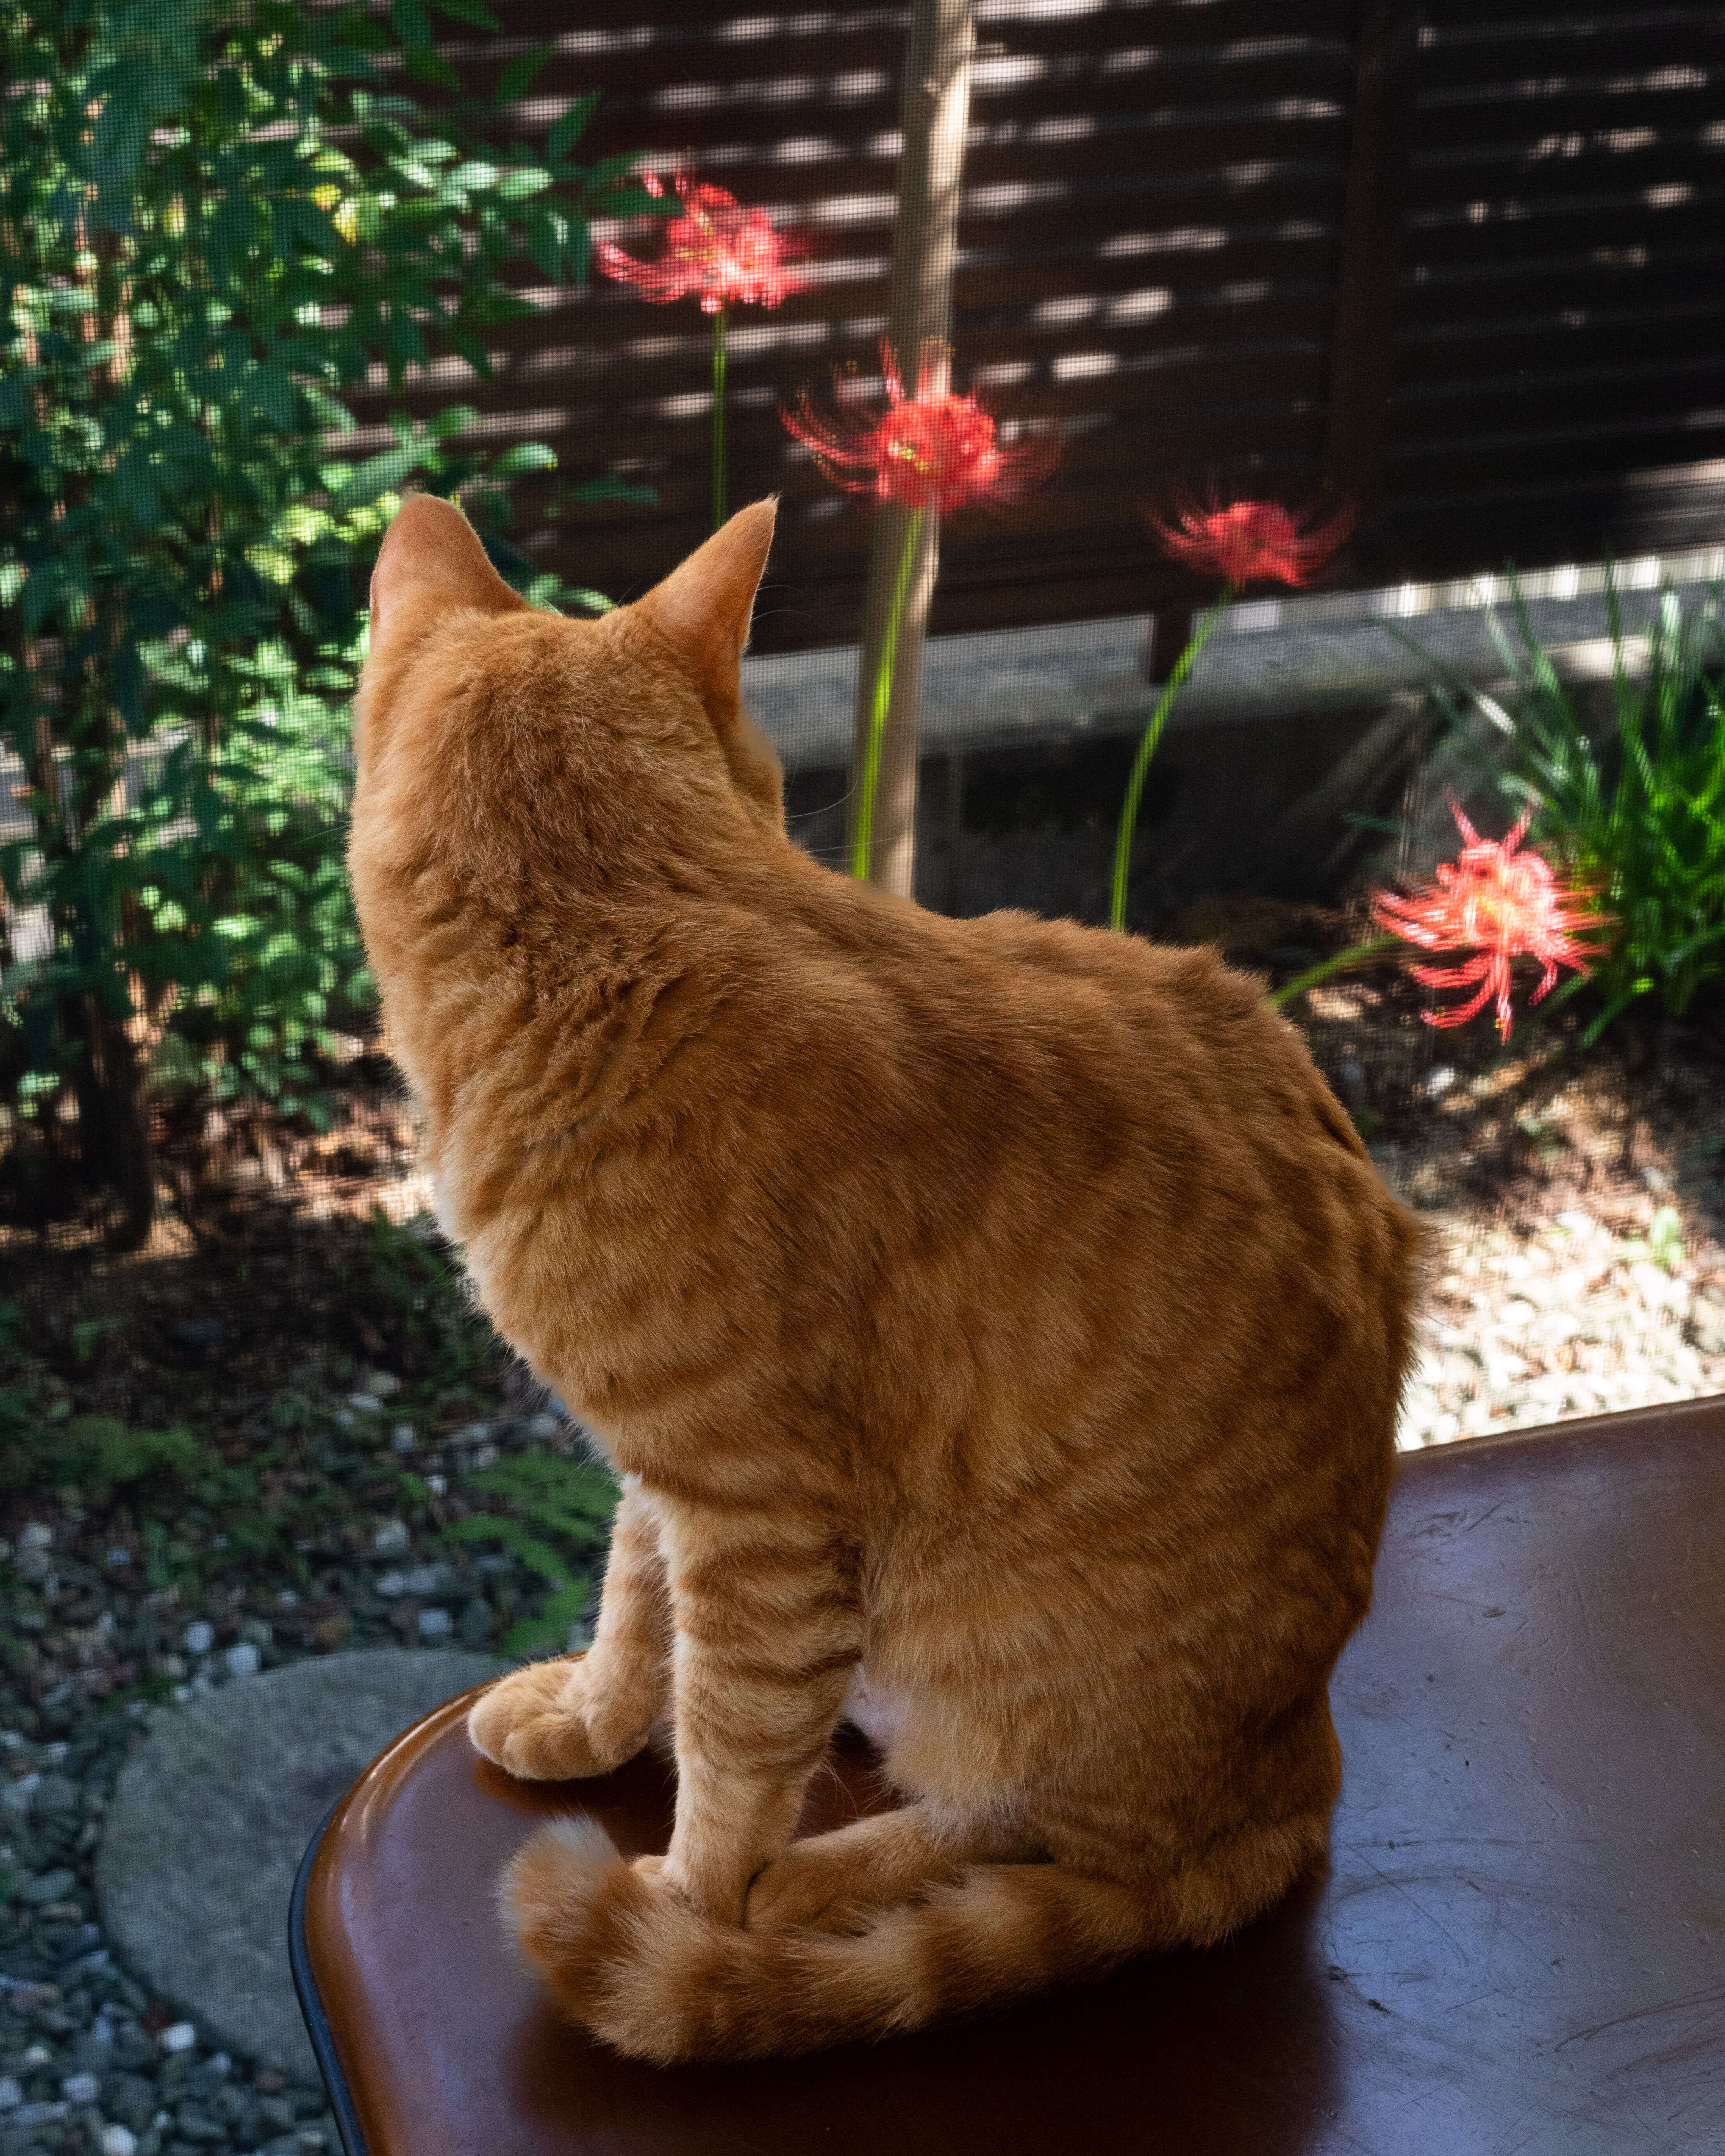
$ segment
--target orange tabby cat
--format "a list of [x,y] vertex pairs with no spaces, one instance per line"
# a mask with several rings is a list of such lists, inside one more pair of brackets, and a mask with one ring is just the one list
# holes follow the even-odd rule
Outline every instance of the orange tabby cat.
[[[624,1486],[593,1647],[504,1678],[472,1710],[473,1742],[519,1776],[590,1777],[624,1762],[669,1716],[680,1782],[669,1855],[625,1865],[597,1824],[577,1817],[541,1831],[508,1870],[504,1906],[562,2011],[624,2051],[660,2061],[785,2052],[900,2030],[1180,1942],[1214,1942],[1266,1907],[1322,1855],[1341,1771],[1326,1679],[1368,1600],[1409,1340],[1416,1240],[1291,1028],[1214,954],[1011,913],[951,921],[819,867],[785,836],[777,762],[739,703],[739,660],[774,525],[771,502],[747,508],[642,602],[589,623],[531,611],[501,582],[455,508],[418,498],[394,521],[375,571],[351,857],[357,897],[395,1050],[420,1100],[441,1214],[499,1330],[602,1436]],[[903,1808],[793,1844],[807,1780],[844,1716],[875,1737]]]

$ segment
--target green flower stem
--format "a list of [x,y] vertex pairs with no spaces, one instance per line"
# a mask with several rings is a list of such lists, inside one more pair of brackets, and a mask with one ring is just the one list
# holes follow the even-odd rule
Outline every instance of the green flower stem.
[[726,511],[725,412],[726,376],[726,309],[721,305],[714,315],[712,424],[712,526],[716,532],[725,522]]
[[1402,939],[1393,934],[1386,934],[1349,947],[1301,973],[1292,981],[1269,993],[1268,1001],[1279,1009],[1310,988],[1341,973],[1366,963],[1402,943]]
[[874,685],[868,742],[852,851],[850,875],[856,880],[868,879],[874,808],[878,784],[881,748],[891,701],[899,636],[906,598],[920,545],[926,511],[918,508],[910,516]]
[[1140,801],[1148,769],[1175,697],[1233,596],[1232,583],[1224,586],[1214,608],[1205,614],[1178,657],[1144,732],[1124,798],[1115,855],[1110,927],[1123,931],[1129,859]]

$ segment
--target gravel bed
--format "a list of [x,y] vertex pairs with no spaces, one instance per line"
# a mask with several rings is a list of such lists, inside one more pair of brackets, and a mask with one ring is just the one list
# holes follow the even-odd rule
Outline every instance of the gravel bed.
[[1420,1355],[1404,1400],[1399,1441],[1404,1450],[1725,1390],[1725,1248],[1710,1241],[1692,1254],[1681,1240],[1676,1209],[1655,1204],[1647,1231],[1625,1235],[1581,1208],[1566,1208],[1548,1222],[1515,1225],[1446,1222],[1438,1225],[1440,1274],[1420,1325]]
[[[511,1626],[533,1616],[547,1586],[508,1553],[450,1540],[446,1528],[485,1507],[461,1495],[468,1479],[524,1452],[574,1450],[578,1434],[557,1413],[495,1414],[413,1441],[389,1373],[337,1365],[326,1386],[301,1383],[285,1395],[326,1470],[325,1486],[300,1495],[319,1532],[289,1543],[274,1566],[253,1560],[222,1576],[239,1539],[212,1521],[182,1532],[198,1546],[196,1583],[151,1587],[137,1535],[116,1524],[116,1513],[31,1494],[0,1552],[0,2156],[316,2156],[341,2146],[321,2087],[294,2085],[270,2066],[219,2049],[171,2000],[155,1997],[113,1955],[99,1920],[92,1871],[118,1771],[157,1717],[176,1713],[180,1703],[307,1656],[367,1645],[498,1647]],[[567,1627],[567,1644],[584,1644],[589,1625]],[[403,1485],[395,1471],[409,1459],[415,1480]]]
[[0,1735],[0,1883],[6,1890],[0,1936],[0,2156],[223,2156],[223,2151],[267,2152],[267,2156],[312,2156],[341,2147],[321,2088],[291,2086],[281,2075],[214,2048],[166,2001],[153,1998],[113,1960],[95,1918],[91,1871],[104,1813],[129,1747],[142,1741],[147,1707],[84,1716],[71,1738],[37,1743],[9,1729]]

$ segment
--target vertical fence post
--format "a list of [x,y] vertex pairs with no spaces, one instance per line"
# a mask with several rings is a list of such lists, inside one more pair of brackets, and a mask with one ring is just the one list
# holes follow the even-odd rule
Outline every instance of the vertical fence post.
[[[951,299],[974,38],[973,0],[912,0],[901,109],[903,141],[889,313],[889,338],[910,390],[913,390],[920,352],[932,346],[943,348],[937,390],[948,388],[944,347],[951,334]],[[927,511],[898,628],[891,694],[884,730],[870,845],[869,879],[901,896],[913,896],[918,706],[922,644],[938,564],[938,518]],[[850,794],[850,840],[855,841],[876,680],[911,513],[884,502],[873,512]]]
[[1394,340],[1416,66],[1424,10],[1418,0],[1366,0],[1359,18],[1348,174],[1343,217],[1323,468],[1326,488],[1367,512],[1380,485],[1394,361]]

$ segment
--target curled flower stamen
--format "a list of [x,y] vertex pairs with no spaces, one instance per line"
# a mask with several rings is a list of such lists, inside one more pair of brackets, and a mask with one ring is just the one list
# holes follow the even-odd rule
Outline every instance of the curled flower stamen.
[[[712,314],[735,304],[777,307],[786,295],[802,288],[804,281],[788,265],[799,250],[799,242],[774,229],[764,210],[744,208],[726,189],[677,175],[673,184],[684,212],[665,228],[663,249],[655,260],[642,261],[612,242],[600,242],[594,250],[599,264],[611,276],[633,285],[650,302],[665,305],[686,296],[697,296],[703,311]],[[663,184],[652,174],[643,180],[650,193],[663,195]]]
[[932,509],[944,514],[973,505],[1008,502],[1019,498],[1050,474],[1060,454],[1059,442],[1045,436],[1004,444],[993,418],[973,395],[959,396],[938,386],[943,370],[937,351],[922,355],[915,396],[906,397],[898,364],[888,346],[881,346],[888,408],[883,415],[839,408],[823,412],[808,398],[780,417],[790,434],[813,451],[824,476],[844,489],[916,511]]
[[1528,1002],[1537,1004],[1555,984],[1560,965],[1586,976],[1588,958],[1602,954],[1607,946],[1577,941],[1577,932],[1604,926],[1591,887],[1560,882],[1548,863],[1536,850],[1518,851],[1529,821],[1525,814],[1502,843],[1481,839],[1459,807],[1450,804],[1464,843],[1456,861],[1437,865],[1432,886],[1401,896],[1380,891],[1373,898],[1373,918],[1379,927],[1432,952],[1474,953],[1459,966],[1414,966],[1414,978],[1433,988],[1473,988],[1477,991],[1466,1004],[1423,1014],[1427,1022],[1440,1028],[1462,1024],[1494,999],[1498,1035],[1507,1041],[1512,1028],[1512,962],[1522,956],[1537,958],[1544,970]]
[[1310,583],[1321,572],[1352,531],[1355,517],[1352,507],[1343,503],[1324,517],[1312,507],[1293,512],[1274,502],[1241,501],[1223,505],[1212,494],[1204,502],[1189,497],[1176,503],[1173,521],[1152,514],[1148,521],[1168,553],[1199,572],[1221,577],[1235,589],[1255,581],[1278,581],[1295,588]]

